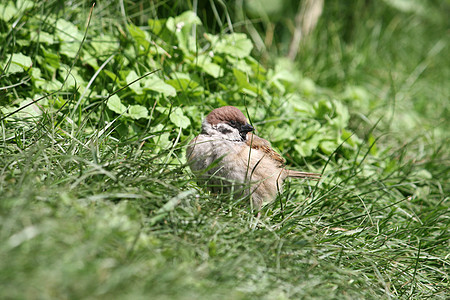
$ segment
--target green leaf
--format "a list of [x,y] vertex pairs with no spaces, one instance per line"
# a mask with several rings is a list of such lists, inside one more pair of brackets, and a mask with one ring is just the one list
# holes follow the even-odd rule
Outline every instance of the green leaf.
[[43,62],[45,68],[50,71],[53,72],[60,67],[60,58],[57,54],[50,52],[51,50],[50,48],[48,52],[46,49],[48,47],[40,47],[41,50],[45,59],[45,61],[44,62],[40,61],[42,65]]
[[78,29],[75,25],[63,19],[58,19],[56,23],[56,35],[61,41],[70,42],[81,42],[83,35]]
[[133,24],[129,24],[127,27],[130,33],[133,38],[137,43],[140,46],[142,46],[144,51],[148,49],[150,45],[150,43],[148,40],[150,39],[147,35],[149,34],[142,30],[138,27]]
[[9,74],[19,73],[22,72],[31,68],[32,64],[31,58],[22,54],[23,53],[15,53],[11,55],[8,55],[6,59],[2,64],[2,69],[6,69]]
[[148,116],[148,111],[146,107],[139,105],[132,105],[129,109],[129,111],[127,115],[134,119],[147,118]]
[[246,75],[241,71],[235,68],[234,67],[233,72],[233,73],[236,79],[237,83],[239,87],[239,91],[245,94],[255,97],[261,92],[258,88],[254,86],[249,83]]
[[151,31],[157,35],[161,34],[161,32],[163,29],[167,21],[166,19],[160,19],[156,20],[154,19],[150,19],[148,20],[148,24],[149,26]]
[[60,52],[70,58],[75,58],[78,52],[78,51],[81,44],[80,42],[73,41],[75,42],[61,42],[60,48]]
[[0,4],[0,19],[5,20],[3,21],[7,22],[14,18],[16,15],[18,11],[15,7],[10,1],[9,3],[5,4]]
[[195,94],[195,95],[200,94],[204,91],[203,87],[198,83],[187,76],[182,76],[184,77],[180,77],[173,79],[167,80],[166,82],[175,88],[177,92],[189,92]]
[[139,81],[132,83],[135,80],[139,78],[139,77],[133,69],[132,72],[131,70],[126,78],[126,82],[129,86],[128,87],[133,90],[136,94],[143,94],[143,90],[140,84],[141,84],[140,81]]
[[235,68],[233,68],[233,74],[236,79],[237,84],[241,87],[245,87],[249,86],[249,83],[246,74],[241,71]]
[[184,117],[183,111],[179,108],[175,108],[171,113],[169,117],[173,124],[174,124],[178,127],[180,127],[184,129],[188,127],[191,123],[189,119],[185,115]]
[[103,55],[107,55],[117,50],[120,46],[118,40],[111,36],[107,35],[103,36],[101,36],[96,38],[95,40],[91,42],[92,47],[94,48],[97,53],[101,53]]
[[49,45],[53,44],[58,41],[56,39],[55,41],[54,35],[52,35],[44,31],[32,31],[30,35],[30,39],[33,41],[35,41],[41,43],[49,44]]
[[32,65],[32,61],[31,58],[21,53],[15,53],[12,55],[11,62],[12,63],[13,63],[20,66],[25,69],[29,69]]
[[302,78],[299,82],[299,90],[305,95],[313,95],[315,94],[317,89],[314,81],[309,78]]
[[202,23],[199,17],[192,11],[187,11],[183,13],[176,17],[171,17],[167,19],[166,26],[167,28],[174,33],[184,31],[189,32],[192,27],[194,24],[197,25],[201,25]]
[[181,50],[186,53],[195,52],[197,45],[196,41],[192,35],[192,29],[194,25],[202,25],[201,21],[196,14],[192,11],[187,11],[175,18],[171,17],[167,19],[166,26],[169,30],[175,34],[178,40],[178,45]]
[[252,42],[247,38],[246,34],[242,33],[232,33],[234,34],[229,34],[222,36],[222,37],[215,46],[213,44],[213,51],[228,54],[238,58],[244,58],[250,55],[253,48]]
[[212,61],[211,57],[203,54],[201,54],[197,56],[195,61],[194,64],[199,67],[208,74],[212,76],[213,78],[217,78],[221,76],[224,72],[222,68],[218,65],[212,62]]
[[161,79],[157,77],[154,76],[149,78],[144,81],[143,88],[147,90],[151,90],[157,92],[158,92],[166,96],[170,96],[172,97],[176,96],[176,89],[171,85],[166,83]]
[[303,100],[301,96],[297,93],[292,93],[294,94],[287,94],[286,97],[287,100],[292,106],[295,111],[302,113],[305,115],[312,116],[314,112],[313,106],[309,103]]
[[35,2],[34,1],[26,0],[17,0],[16,2],[16,6],[19,10],[24,11],[31,8],[35,6]]
[[429,180],[433,178],[432,174],[427,170],[425,169],[421,169],[411,174],[411,176],[415,176],[419,178]]
[[322,141],[319,145],[319,147],[322,151],[324,153],[327,155],[330,155],[337,147],[336,142],[330,141]]
[[125,105],[122,104],[120,98],[116,95],[114,95],[110,97],[107,103],[107,107],[112,111],[118,114],[122,114],[126,112],[127,109]]
[[67,77],[67,82],[66,80],[65,85],[66,88],[75,87],[85,86],[85,82],[82,76],[80,76],[76,68],[73,68],[70,73],[68,77],[66,76],[68,75],[68,71],[71,67],[64,65],[59,69],[59,71],[63,80]]

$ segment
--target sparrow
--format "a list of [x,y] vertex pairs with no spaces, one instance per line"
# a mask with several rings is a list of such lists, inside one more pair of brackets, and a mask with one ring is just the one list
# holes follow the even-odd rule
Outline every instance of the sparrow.
[[259,210],[263,205],[275,199],[278,193],[282,191],[283,182],[288,177],[299,178],[320,179],[320,174],[303,172],[285,169],[285,161],[280,154],[273,149],[268,141],[252,133],[255,129],[247,120],[243,113],[238,108],[231,106],[224,106],[211,111],[203,121],[201,133],[190,142],[186,152],[189,166],[200,182],[205,183],[214,192],[218,193],[223,192],[234,193],[240,196],[251,196],[253,208]]

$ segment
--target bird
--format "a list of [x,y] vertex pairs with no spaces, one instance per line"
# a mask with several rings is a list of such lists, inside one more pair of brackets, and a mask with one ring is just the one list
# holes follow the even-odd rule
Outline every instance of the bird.
[[272,148],[270,142],[254,134],[255,129],[247,120],[241,110],[233,106],[224,106],[212,110],[203,121],[201,133],[191,140],[186,151],[187,161],[198,182],[206,184],[213,193],[233,193],[239,196],[251,196],[251,204],[254,209],[259,210],[267,203],[273,201],[282,190],[284,180],[289,177],[320,180],[321,174],[285,169],[285,161],[281,155]]

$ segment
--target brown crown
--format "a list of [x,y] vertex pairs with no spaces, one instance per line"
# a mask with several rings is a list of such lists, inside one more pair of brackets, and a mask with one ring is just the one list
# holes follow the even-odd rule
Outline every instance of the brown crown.
[[238,108],[231,106],[226,106],[218,108],[210,112],[206,118],[206,120],[209,124],[214,125],[221,123],[233,121],[233,120],[242,124],[248,124],[247,120],[244,115]]

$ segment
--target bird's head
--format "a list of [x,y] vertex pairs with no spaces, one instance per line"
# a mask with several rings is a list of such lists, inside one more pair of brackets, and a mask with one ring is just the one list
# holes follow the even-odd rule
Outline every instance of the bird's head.
[[223,139],[234,141],[246,141],[248,133],[254,130],[253,126],[250,125],[242,112],[238,108],[231,106],[225,106],[212,110],[208,115],[203,122],[202,127],[202,132],[209,135],[213,136],[217,136]]

